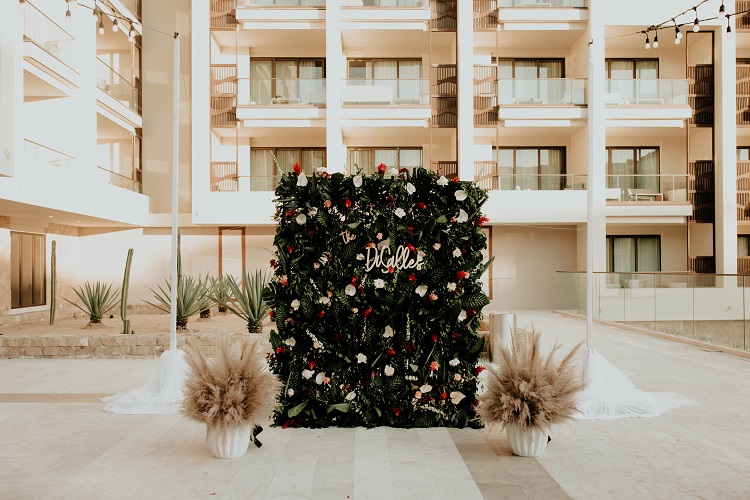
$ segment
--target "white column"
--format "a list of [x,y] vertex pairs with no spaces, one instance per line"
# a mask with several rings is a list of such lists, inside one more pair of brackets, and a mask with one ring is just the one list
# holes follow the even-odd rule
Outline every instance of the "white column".
[[21,62],[22,57],[22,38],[21,31],[24,24],[23,14],[16,0],[12,2],[0,2],[0,19],[4,20],[0,34],[0,64],[3,68],[0,72],[0,177],[14,175],[14,163],[23,157],[23,145],[21,136],[16,137],[16,112],[20,110],[23,100],[23,74]]
[[606,219],[605,215],[606,199],[606,129],[604,97],[606,89],[604,11],[607,7],[598,3],[596,7],[590,3],[590,38],[593,42],[589,49],[588,96],[588,139],[589,147],[587,188],[592,199],[590,205],[589,230],[593,243],[593,272],[606,272]]
[[[187,52],[184,33],[182,38],[183,42],[182,51],[187,53],[192,55],[190,62],[191,73],[190,78],[190,89],[191,95],[182,97],[191,99],[191,155],[192,217],[200,216],[201,207],[210,203],[210,148],[206,147],[210,142],[210,55],[208,49],[210,40],[209,25],[210,14],[208,2],[201,0],[193,0],[191,10],[190,43],[190,50]],[[154,42],[169,47],[171,53],[171,46],[163,35],[154,35]],[[171,88],[168,95],[166,86],[162,91],[165,99],[171,97]],[[181,68],[182,73],[188,68]]]
[[457,131],[458,141],[457,156],[460,180],[474,180],[474,118],[473,95],[473,78],[474,74],[473,65],[473,1],[457,1],[458,18],[457,39],[457,65],[458,87],[458,127]]
[[326,6],[326,141],[327,171],[331,173],[336,172],[343,172],[346,160],[346,149],[343,143],[341,112],[341,95],[346,75],[346,59],[343,51],[341,31],[341,12],[339,2],[328,2]]
[[[715,241],[716,273],[737,274],[737,218],[736,201],[737,197],[736,144],[736,36],[729,39],[725,37],[726,24],[718,29],[715,36],[715,97],[715,126],[714,130],[715,138]],[[727,11],[734,10],[733,2],[726,4]],[[734,35],[734,16],[731,21]]]

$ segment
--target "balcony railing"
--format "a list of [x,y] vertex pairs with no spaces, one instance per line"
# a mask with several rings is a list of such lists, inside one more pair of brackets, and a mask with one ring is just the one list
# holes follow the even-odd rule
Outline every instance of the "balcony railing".
[[25,139],[24,142],[24,156],[30,159],[40,161],[46,163],[55,167],[69,169],[75,167],[75,158],[69,155],[32,141]]
[[550,106],[567,105],[586,106],[587,79],[517,79],[500,79],[498,83],[499,105],[546,105]]
[[449,179],[457,178],[459,177],[458,170],[458,161],[433,161],[430,165],[429,170],[436,173],[436,175],[443,176]]
[[326,4],[326,0],[237,0],[236,5],[239,7],[265,7],[292,8],[325,8]]
[[737,221],[746,221],[750,220],[750,161],[737,161]]
[[739,256],[737,259],[737,270],[738,274],[743,275],[750,275],[750,256]]
[[689,106],[688,87],[689,81],[685,79],[608,79],[607,84],[607,91],[605,97],[605,104],[618,105],[665,106]]
[[211,191],[216,192],[232,192],[275,191],[277,185],[280,177],[276,175],[272,176],[250,176],[228,175],[221,178],[212,178],[211,187]]
[[111,185],[129,190],[138,193],[142,193],[142,186],[140,181],[101,167],[97,167],[100,178]]
[[103,91],[127,107],[135,113],[140,114],[140,103],[139,90],[134,86],[130,82],[98,58],[97,71],[97,76],[96,87]]
[[426,79],[347,79],[342,90],[342,104],[347,105],[404,106],[430,106],[429,95],[430,81]]
[[498,0],[497,4],[499,8],[518,8],[535,7],[539,8],[543,7],[552,8],[586,8],[586,4],[585,0]]
[[587,176],[583,174],[537,174],[531,173],[527,174],[515,172],[499,173],[497,163],[493,161],[475,162],[475,181],[479,187],[489,190],[517,190],[530,191],[545,190],[549,191],[570,190],[585,190]]
[[641,174],[636,175],[626,174],[622,175],[607,175],[607,200],[641,202],[645,201],[672,202],[685,202],[689,201],[688,195],[689,175],[683,174],[674,175],[668,174],[655,175]]
[[239,78],[239,99],[238,104],[265,105],[307,105],[324,106],[326,102],[326,79],[255,79]]
[[426,8],[429,4],[429,0],[342,0],[342,7],[391,8]]
[[739,30],[750,30],[750,14],[747,12],[750,11],[750,1],[746,0],[737,0],[735,3],[735,12],[740,13],[736,17],[736,28],[739,32]]
[[23,14],[24,18],[24,39],[30,41],[69,67],[74,69],[75,63],[75,38],[53,21],[33,5],[27,1]]

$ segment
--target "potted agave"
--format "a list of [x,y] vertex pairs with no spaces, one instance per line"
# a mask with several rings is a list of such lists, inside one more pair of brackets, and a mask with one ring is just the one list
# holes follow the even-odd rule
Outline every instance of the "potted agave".
[[220,343],[216,357],[210,360],[196,346],[186,350],[186,360],[190,370],[185,382],[185,395],[182,406],[182,413],[188,418],[207,425],[207,441],[213,455],[217,458],[238,458],[245,454],[251,440],[260,446],[255,436],[263,429],[259,426],[267,421],[274,409],[277,395],[281,385],[275,375],[269,371],[265,357],[258,352],[256,343],[240,337],[225,337]]
[[485,393],[479,396],[478,414],[486,424],[504,426],[510,447],[514,455],[532,457],[541,455],[547,447],[549,429],[554,425],[572,419],[577,410],[576,396],[585,386],[576,369],[574,358],[581,345],[579,344],[560,360],[556,361],[554,357],[560,346],[556,344],[546,356],[542,354],[540,346],[540,334],[532,329],[516,349],[501,349],[500,363],[496,366],[488,365],[488,376]]

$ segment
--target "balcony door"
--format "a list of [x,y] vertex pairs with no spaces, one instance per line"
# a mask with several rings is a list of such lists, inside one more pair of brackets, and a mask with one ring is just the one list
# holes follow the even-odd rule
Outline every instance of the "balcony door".
[[365,175],[369,175],[373,173],[377,170],[377,166],[383,163],[389,168],[406,168],[411,171],[415,168],[422,166],[422,148],[412,147],[406,147],[402,148],[349,148],[348,157],[349,171],[352,175],[360,172]]
[[659,59],[606,59],[606,66],[608,85],[608,93],[617,94],[623,104],[638,104],[639,100],[657,99],[659,95],[658,89],[659,67]]
[[251,101],[260,104],[282,103],[305,104],[317,104],[325,102],[325,93],[323,88],[324,68],[324,59],[252,59],[250,65],[251,91]]
[[[382,60],[364,59],[348,60],[348,76],[349,84],[357,84],[351,80],[372,80],[372,85],[390,86],[393,90],[393,97],[398,100],[417,104],[421,103],[422,89],[422,59],[386,59]],[[369,82],[361,82],[369,85]]]
[[546,80],[564,78],[564,59],[498,59],[497,63],[499,80],[515,80],[511,83],[499,83],[500,103],[517,104],[531,103],[542,104],[560,102],[565,87]]
[[498,163],[499,189],[504,190],[562,190],[565,186],[565,148],[546,148],[520,147],[518,148],[496,148],[493,152],[494,159]]
[[607,264],[608,272],[626,273],[631,272],[661,272],[661,249],[659,236],[607,236]]
[[659,148],[653,147],[610,147],[608,151],[608,188],[618,188],[623,191],[630,189],[642,189],[647,190],[651,193],[660,193],[660,181]]

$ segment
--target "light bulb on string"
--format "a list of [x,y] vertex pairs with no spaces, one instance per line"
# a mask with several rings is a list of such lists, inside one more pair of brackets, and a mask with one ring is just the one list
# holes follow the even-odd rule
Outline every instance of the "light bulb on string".
[[651,46],[650,41],[650,40],[647,32],[646,34],[645,49],[649,50]]
[[118,21],[116,17],[114,20],[113,18],[112,30],[113,32],[117,32],[119,28]]
[[25,10],[26,6],[26,1],[24,0],[19,0],[19,7],[21,10]]
[[658,38],[658,32],[656,32],[653,44],[653,48],[657,49],[659,45]]
[[725,35],[727,39],[730,39],[732,36],[732,31],[730,23],[730,16],[728,15],[726,15],[727,24],[726,33]]
[[95,22],[99,21],[99,17],[98,12],[99,14],[99,9],[97,5],[95,3],[91,13],[91,17],[93,22]]
[[700,26],[697,12],[697,8],[696,10],[696,16],[693,25],[693,32],[697,32],[696,33],[700,31]]
[[99,13],[99,18],[98,31],[99,35],[104,35],[105,33],[105,29],[103,23],[101,10]]
[[719,13],[724,13],[725,11],[725,9],[724,0],[722,0],[719,10]]
[[70,22],[72,14],[71,13],[70,6],[68,6],[68,8],[65,14],[66,18],[66,22]]
[[675,36],[674,43],[678,46],[681,42],[682,37],[682,33],[680,32],[679,27],[676,27],[675,30]]
[[133,42],[137,34],[133,24],[132,23],[129,31],[128,34],[128,40],[131,42]]

